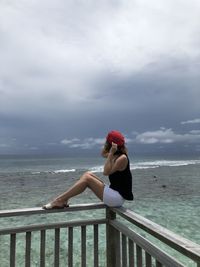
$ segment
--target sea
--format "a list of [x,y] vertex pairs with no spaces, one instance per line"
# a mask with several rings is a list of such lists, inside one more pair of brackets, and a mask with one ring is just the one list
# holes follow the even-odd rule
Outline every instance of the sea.
[[[133,177],[133,187],[134,201],[126,202],[124,206],[134,212],[200,245],[200,157],[151,156],[145,157],[130,156],[130,165]],[[0,156],[0,210],[40,207],[53,199],[54,197],[68,189],[85,171],[91,171],[101,178],[104,182],[108,183],[107,177],[102,174],[104,159],[100,157],[62,157],[52,156]],[[29,224],[61,221],[80,218],[85,216],[94,218],[94,212],[88,212],[87,215],[78,212],[71,214],[69,219],[66,215],[49,215],[48,217],[42,216],[31,216],[15,218],[14,217],[1,219],[0,228]],[[9,266],[9,239],[4,236],[0,236],[0,266],[5,267]],[[88,189],[77,197],[70,199],[69,204],[99,203],[99,199]],[[16,266],[23,267],[24,253],[25,247],[19,244],[18,257],[16,261]],[[103,243],[104,234],[100,235],[100,266],[104,266],[105,252],[105,247]],[[37,256],[34,256],[34,242],[37,243],[37,236],[32,241],[32,249],[33,267],[40,266]],[[49,251],[47,266],[53,266],[53,252]],[[66,266],[65,257],[61,255],[61,267]],[[187,261],[183,259],[185,266],[195,266],[191,261]],[[80,266],[80,261],[74,259],[74,266]],[[78,232],[76,242],[79,242]],[[181,262],[181,256],[178,256]]]

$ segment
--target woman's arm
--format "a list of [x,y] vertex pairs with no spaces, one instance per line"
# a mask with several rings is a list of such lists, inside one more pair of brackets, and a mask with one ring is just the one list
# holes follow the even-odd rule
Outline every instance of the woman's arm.
[[114,155],[117,150],[117,145],[113,143],[112,142],[112,146],[107,156],[107,159],[105,163],[104,168],[103,174],[107,176],[108,176],[113,173],[117,171],[122,171],[126,168],[128,161],[126,155],[124,155],[124,154],[120,156],[116,159],[116,156]]

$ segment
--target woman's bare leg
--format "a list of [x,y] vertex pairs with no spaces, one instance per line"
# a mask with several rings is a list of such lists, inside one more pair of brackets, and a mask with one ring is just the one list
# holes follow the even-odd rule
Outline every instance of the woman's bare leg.
[[65,203],[67,203],[69,199],[83,192],[86,188],[90,188],[95,194],[99,199],[103,200],[103,196],[104,184],[97,176],[90,172],[85,172],[80,178],[74,185],[65,192],[57,197],[56,198],[51,204],[52,208],[55,206],[58,207],[63,207]]

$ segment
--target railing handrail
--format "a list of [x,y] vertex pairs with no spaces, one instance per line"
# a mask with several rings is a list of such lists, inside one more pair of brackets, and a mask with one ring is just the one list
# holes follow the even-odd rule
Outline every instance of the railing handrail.
[[41,207],[28,208],[20,209],[2,210],[0,210],[0,217],[3,217],[19,216],[39,214],[55,213],[62,212],[82,211],[86,210],[101,209],[105,209],[106,207],[106,205],[105,204],[100,202],[101,203],[92,203],[86,204],[70,205],[69,207],[61,209],[57,209],[45,210]]
[[110,224],[119,231],[127,236],[134,241],[148,253],[155,258],[160,262],[165,263],[164,266],[183,267],[185,266],[181,264],[181,263],[165,252],[161,250],[160,249],[160,248],[146,239],[142,236],[131,230],[125,226],[121,222],[117,221],[114,221],[110,223]]
[[114,212],[128,221],[160,240],[164,243],[178,251],[189,258],[197,262],[200,262],[200,245],[193,242],[176,234],[169,230],[133,212],[132,211],[122,207],[120,208],[109,208],[103,203],[90,203],[88,204],[70,205],[70,207],[62,209],[45,210],[39,207],[34,208],[30,208],[9,210],[0,210],[0,217],[5,218],[5,217],[18,216],[30,215],[37,214],[43,214],[63,212],[81,211],[99,209],[103,209],[107,208],[109,210]]
[[130,222],[142,229],[171,247],[185,255],[193,260],[198,261],[200,261],[200,245],[189,240],[171,231],[166,228],[159,225],[131,211],[123,207],[119,208],[114,208],[110,209],[112,210]]

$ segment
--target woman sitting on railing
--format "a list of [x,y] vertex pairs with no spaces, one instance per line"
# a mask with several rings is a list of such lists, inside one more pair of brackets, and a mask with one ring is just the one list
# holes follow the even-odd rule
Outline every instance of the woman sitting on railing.
[[125,141],[124,137],[120,132],[116,131],[110,131],[107,136],[105,144],[101,154],[106,160],[103,174],[109,178],[110,184],[109,186],[106,184],[92,172],[88,172],[84,173],[76,183],[70,188],[65,192],[57,197],[51,202],[43,206],[44,209],[54,209],[68,207],[68,203],[69,199],[83,192],[86,188],[90,188],[100,200],[101,200],[107,205],[111,207],[117,207],[122,206],[125,200],[133,200],[132,185],[132,177],[130,169],[129,159],[127,154],[127,150],[125,146]]

